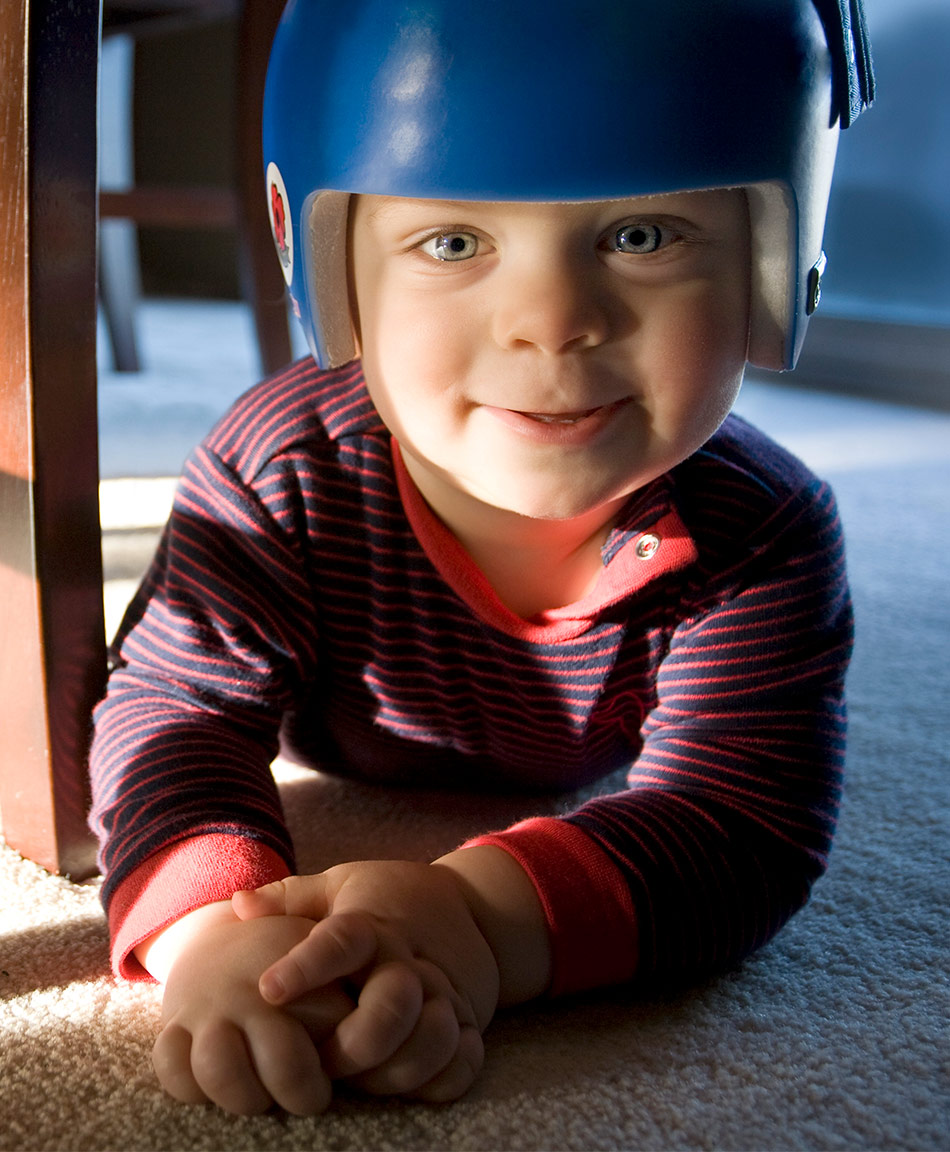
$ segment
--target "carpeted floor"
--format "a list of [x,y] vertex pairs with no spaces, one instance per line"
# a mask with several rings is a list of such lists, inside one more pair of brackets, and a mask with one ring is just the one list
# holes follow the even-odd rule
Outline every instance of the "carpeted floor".
[[[846,526],[858,623],[857,649],[850,682],[851,736],[846,800],[831,868],[807,907],[774,942],[731,975],[674,997],[633,1002],[617,992],[512,1012],[491,1025],[485,1073],[469,1097],[442,1108],[344,1097],[323,1118],[234,1118],[210,1109],[186,1109],[163,1097],[149,1067],[149,1051],[160,1017],[155,988],[115,984],[109,975],[96,882],[78,886],[50,876],[0,845],[0,1149],[449,1149],[944,1149],[950,1146],[950,967],[948,963],[950,732],[950,516],[950,416],[751,384],[740,407],[834,481]],[[304,856],[310,868],[353,853],[425,855],[450,846],[484,822],[515,815],[511,805],[462,798],[434,807],[429,797],[345,786],[288,769],[279,773],[292,827],[319,826],[321,848]],[[123,535],[121,509],[113,515],[112,574],[129,579],[145,536]],[[114,581],[109,588],[115,612],[129,585]],[[121,505],[122,485],[114,480],[109,497]],[[132,400],[122,420],[135,425]]]

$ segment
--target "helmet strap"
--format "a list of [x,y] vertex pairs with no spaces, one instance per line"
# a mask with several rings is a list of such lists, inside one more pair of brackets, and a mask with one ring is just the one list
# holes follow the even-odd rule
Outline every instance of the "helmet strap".
[[813,0],[822,21],[832,58],[833,112],[843,128],[848,128],[874,100],[875,85],[867,26],[862,0]]

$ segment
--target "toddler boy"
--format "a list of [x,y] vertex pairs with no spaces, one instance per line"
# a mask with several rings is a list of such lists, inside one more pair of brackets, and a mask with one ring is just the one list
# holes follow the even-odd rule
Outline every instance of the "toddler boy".
[[[498,1005],[613,984],[683,980],[731,964],[770,938],[803,902],[824,867],[836,820],[844,737],[843,681],[852,632],[840,529],[828,487],[730,410],[747,364],[791,368],[819,293],[822,230],[837,133],[872,97],[860,5],[792,0],[641,0],[580,4],[293,0],[275,40],[264,111],[269,205],[291,297],[315,353],[241,398],[189,460],[160,550],[119,631],[92,755],[94,806],[118,973],[166,983],[155,1068],[174,1097],[252,1113],[276,1103],[302,1115],[327,1107],[335,1079],[378,1093],[447,1101],[467,1090],[483,1061],[482,1035]],[[269,767],[279,748],[304,764],[374,782],[454,788],[572,790],[627,768],[626,790],[479,837],[435,862],[357,861],[299,878]]]

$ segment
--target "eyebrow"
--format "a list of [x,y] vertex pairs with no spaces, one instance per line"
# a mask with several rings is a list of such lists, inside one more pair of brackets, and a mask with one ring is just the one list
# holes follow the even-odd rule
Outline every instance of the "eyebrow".
[[403,210],[410,210],[416,206],[425,206],[430,205],[449,210],[463,213],[471,210],[472,204],[483,202],[421,199],[393,197],[382,197],[378,202],[368,213],[368,218],[374,220],[394,215]]

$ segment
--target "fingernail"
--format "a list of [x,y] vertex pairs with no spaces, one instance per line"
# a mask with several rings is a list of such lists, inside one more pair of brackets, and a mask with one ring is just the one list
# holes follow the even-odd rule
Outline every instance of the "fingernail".
[[284,994],[286,990],[283,980],[275,973],[268,970],[261,975],[259,982],[259,990],[263,998],[271,1002],[278,1002],[283,999]]

